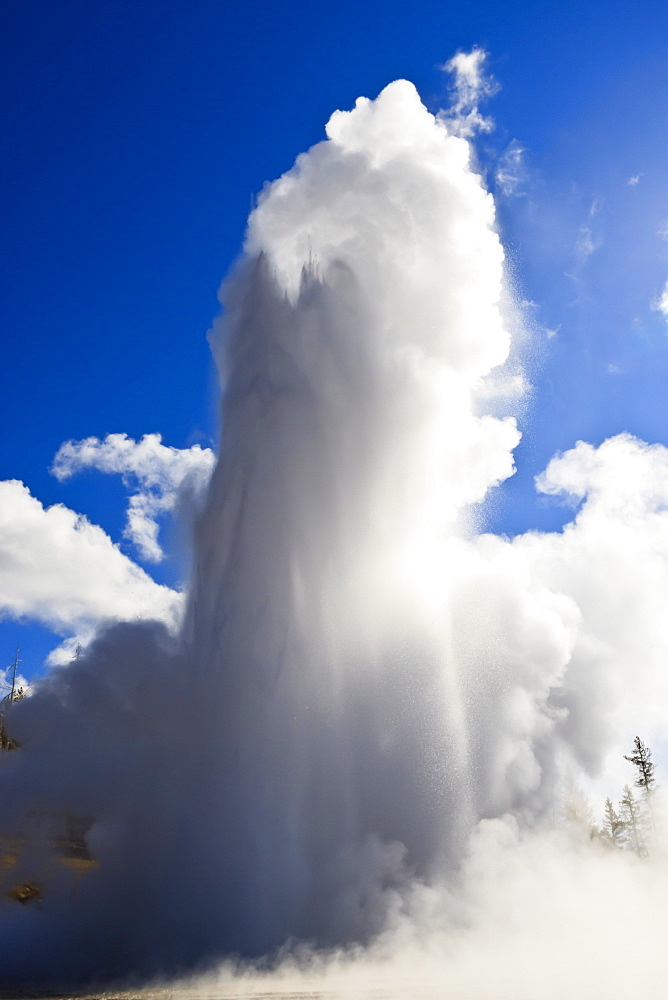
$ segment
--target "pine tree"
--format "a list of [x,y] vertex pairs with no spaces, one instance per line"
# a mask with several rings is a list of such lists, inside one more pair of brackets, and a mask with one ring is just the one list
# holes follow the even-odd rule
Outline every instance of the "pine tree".
[[626,785],[623,790],[623,796],[620,802],[619,815],[624,827],[624,834],[625,846],[639,855],[645,856],[647,851],[644,833],[644,823],[641,809],[629,785]]
[[625,824],[613,807],[611,800],[607,797],[605,805],[604,823],[603,828],[610,841],[620,848],[624,845]]
[[635,782],[635,786],[643,789],[648,802],[655,783],[654,771],[655,765],[651,760],[651,751],[642,741],[637,735],[634,740],[634,752],[629,756],[624,754],[624,759],[632,763],[637,770],[637,776]]

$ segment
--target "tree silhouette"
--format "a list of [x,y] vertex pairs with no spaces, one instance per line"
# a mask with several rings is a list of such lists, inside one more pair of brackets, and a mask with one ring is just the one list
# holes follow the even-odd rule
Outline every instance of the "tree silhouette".
[[625,824],[614,808],[611,800],[607,797],[605,805],[604,822],[604,830],[608,837],[617,847],[621,848],[624,844]]
[[644,789],[647,801],[655,783],[654,771],[655,765],[651,759],[651,751],[637,735],[634,740],[634,752],[630,755],[624,755],[624,759],[632,763],[637,770],[637,774],[635,782],[635,786]]
[[620,817],[624,825],[626,846],[639,855],[648,855],[645,837],[645,824],[641,807],[636,799],[630,786],[626,785],[623,790],[623,796],[620,802]]

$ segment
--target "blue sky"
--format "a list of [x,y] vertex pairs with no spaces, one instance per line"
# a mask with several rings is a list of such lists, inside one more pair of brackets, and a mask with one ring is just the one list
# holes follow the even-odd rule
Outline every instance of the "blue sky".
[[[532,483],[554,452],[583,439],[596,443],[624,429],[648,441],[668,442],[665,389],[668,372],[668,324],[653,305],[668,279],[668,147],[666,121],[668,11],[665,4],[448,3],[314,3],[140,2],[7,4],[1,45],[4,98],[3,387],[5,420],[0,479],[21,479],[42,504],[62,503],[103,527],[135,561],[143,562],[123,534],[125,491],[119,477],[90,472],[60,481],[48,472],[62,442],[121,431],[134,439],[155,431],[171,447],[212,446],[217,434],[215,378],[205,336],[217,311],[217,285],[239,252],[252,195],[292,165],[296,155],[324,137],[324,125],[334,108],[349,109],[359,95],[374,97],[392,78],[412,79],[431,111],[447,105],[447,79],[439,67],[457,50],[482,46],[500,89],[487,107],[497,127],[479,139],[480,161],[496,194],[501,232],[520,297],[528,301],[534,340],[527,358],[534,396],[521,422],[524,438],[517,452],[518,474],[504,486],[487,512],[490,529],[509,532],[558,526],[567,515],[554,501],[535,498]],[[9,663],[18,640],[26,673],[35,672],[56,641],[47,629],[6,616],[0,627],[0,659]],[[183,541],[167,533],[168,560],[147,569],[160,582],[176,584],[184,575]],[[505,151],[519,147],[523,149],[516,190],[506,194],[494,178]]]

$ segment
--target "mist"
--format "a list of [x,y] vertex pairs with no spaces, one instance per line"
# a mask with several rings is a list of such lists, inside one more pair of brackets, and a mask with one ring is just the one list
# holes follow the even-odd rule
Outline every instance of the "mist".
[[[536,487],[573,505],[573,518],[560,533],[531,532],[512,538],[479,532],[481,504],[513,473],[526,382],[519,359],[527,335],[507,277],[492,197],[476,167],[471,144],[481,57],[462,65],[468,74],[451,117],[429,114],[411,83],[401,81],[329,119],[326,138],[262,193],[249,219],[243,254],[221,289],[223,312],[209,338],[222,381],[220,451],[194,532],[193,575],[179,632],[153,622],[110,624],[67,666],[55,668],[11,714],[20,752],[4,756],[0,772],[1,832],[28,838],[12,878],[38,879],[44,888],[41,906],[0,905],[1,970],[7,983],[68,984],[208,975],[195,990],[365,989],[386,979],[396,988],[448,989],[482,997],[626,996],[631,987],[657,990],[662,979],[661,914],[667,888],[660,829],[649,860],[609,850],[574,826],[560,823],[565,775],[587,782],[611,773],[636,731],[659,737],[668,702],[664,603],[668,576],[668,450],[622,433],[597,447],[581,442],[552,459]],[[49,846],[59,816],[90,817],[87,843],[99,866],[77,879],[57,863]]]

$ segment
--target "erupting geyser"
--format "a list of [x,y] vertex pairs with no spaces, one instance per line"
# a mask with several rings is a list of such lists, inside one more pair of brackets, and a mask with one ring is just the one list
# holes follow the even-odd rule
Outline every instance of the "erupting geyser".
[[[567,568],[585,563],[601,609],[609,592],[609,567],[624,555],[611,549],[600,568],[587,549],[586,534],[601,501],[595,485],[617,455],[640,470],[649,460],[645,446],[626,436],[607,443],[586,466],[577,449],[550,465],[541,488],[593,496],[568,536],[473,537],[470,507],[511,474],[519,432],[507,409],[518,377],[508,373],[510,301],[503,285],[503,253],[494,225],[494,202],[470,163],[469,143],[424,109],[412,84],[400,80],[328,122],[327,137],[263,192],[250,218],[244,256],[223,288],[224,316],[211,337],[223,384],[220,455],[196,531],[194,571],[184,622],[176,638],[157,624],[113,625],[72,666],[55,672],[14,714],[22,748],[2,775],[3,826],[18,830],[29,816],[90,816],[88,843],[100,865],[72,889],[71,874],[50,863],[47,846],[36,833],[20,859],[24,874],[40,871],[45,885],[43,907],[5,907],[2,916],[3,969],[9,978],[64,979],[177,972],[233,954],[261,957],[296,939],[322,947],[368,940],[397,923],[459,864],[476,823],[510,812],[530,824],[551,805],[560,752],[593,768],[613,739],[606,718],[615,679],[593,691],[577,672],[600,675],[604,640]],[[596,746],[582,739],[595,726]]]
[[[469,146],[426,111],[412,85],[401,80],[351,112],[332,115],[326,140],[298,160],[296,167],[264,192],[250,219],[245,256],[224,289],[225,317],[212,337],[223,383],[221,453],[197,532],[195,577],[182,636],[175,643],[145,627],[112,628],[73,668],[53,678],[24,715],[76,711],[76,719],[58,720],[75,760],[50,764],[47,801],[96,817],[90,837],[102,865],[71,901],[52,902],[80,924],[79,911],[92,909],[77,931],[86,935],[90,919],[109,921],[109,907],[146,907],[147,915],[158,904],[192,927],[179,929],[178,957],[186,961],[215,952],[266,953],[293,937],[329,944],[366,937],[380,930],[412,878],[431,878],[458,853],[476,815],[476,796],[468,755],[470,694],[460,673],[448,593],[457,563],[464,508],[512,471],[511,449],[519,440],[514,421],[485,414],[485,377],[508,357],[509,337],[500,312],[503,254],[494,226],[493,200],[469,165]],[[160,927],[150,961],[168,962],[176,947],[160,917]],[[35,781],[17,771],[16,781],[36,797]],[[128,961],[116,930],[110,951],[120,948],[119,969]],[[41,752],[55,754],[51,729]],[[41,754],[27,746],[25,768]],[[105,968],[98,946],[91,970]]]
[[503,261],[490,197],[469,167],[469,147],[424,110],[412,85],[399,81],[349,114],[335,113],[328,126],[329,141],[314,148],[264,194],[250,219],[246,259],[225,291],[226,318],[214,335],[224,386],[221,452],[197,538],[198,566],[187,626],[195,679],[212,702],[219,835],[225,858],[217,860],[226,941],[243,951],[268,951],[293,936],[332,944],[379,931],[411,874],[428,878],[458,851],[474,815],[468,783],[466,696],[458,669],[446,596],[462,508],[513,469],[509,450],[519,439],[514,422],[476,413],[484,377],[507,356],[509,339],[499,312]]

